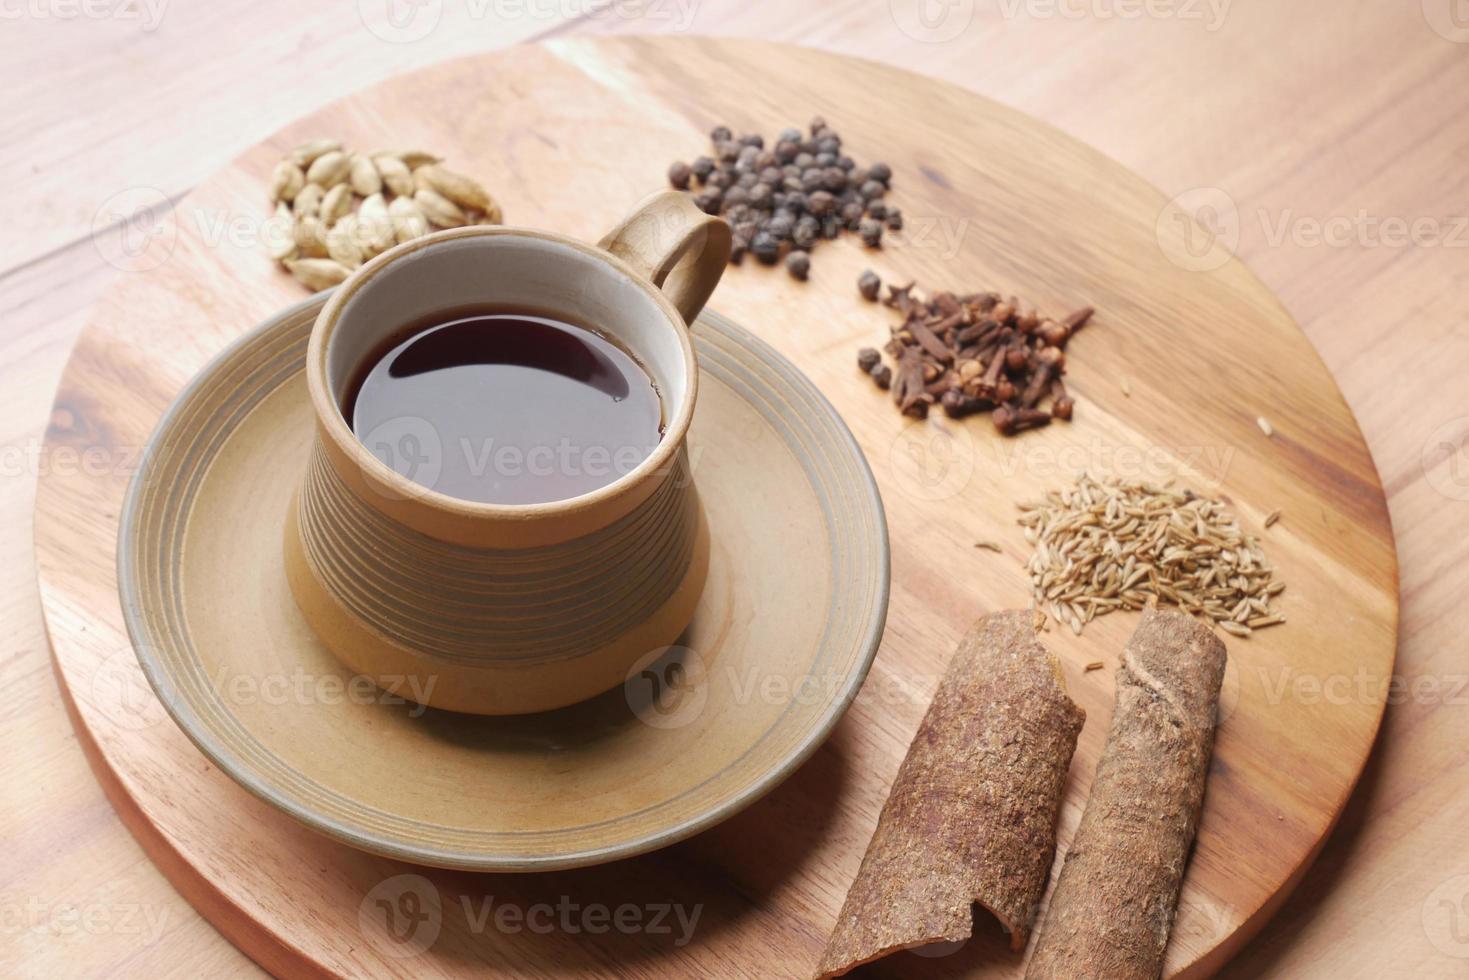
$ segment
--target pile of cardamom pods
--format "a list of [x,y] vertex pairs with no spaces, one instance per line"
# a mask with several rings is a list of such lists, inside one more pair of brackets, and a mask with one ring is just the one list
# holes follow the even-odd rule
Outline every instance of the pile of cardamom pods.
[[477,181],[442,166],[442,158],[420,151],[349,152],[333,139],[315,139],[297,146],[272,172],[269,196],[277,204],[264,236],[272,256],[309,289],[322,290],[339,284],[360,264],[393,246],[427,234],[431,229],[502,223],[502,209]]

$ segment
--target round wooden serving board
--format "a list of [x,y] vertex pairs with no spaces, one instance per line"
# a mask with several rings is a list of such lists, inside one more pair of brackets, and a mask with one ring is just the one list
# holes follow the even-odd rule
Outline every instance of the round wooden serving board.
[[[1149,186],[1110,160],[1041,124],[962,90],[873,64],[780,46],[695,39],[560,42],[493,53],[411,74],[333,105],[254,149],[156,219],[149,245],[92,314],[57,394],[35,524],[41,591],[59,675],[97,772],[125,820],[179,889],[236,944],[277,974],[444,976],[609,974],[796,977],[812,973],[896,770],[959,636],[979,613],[1030,603],[1015,504],[1068,482],[1079,468],[1182,482],[1228,499],[1278,567],[1289,624],[1229,644],[1230,672],[1205,809],[1168,955],[1169,975],[1206,975],[1246,942],[1305,872],[1349,795],[1375,738],[1394,659],[1397,613],[1395,550],[1381,488],[1355,421],[1314,351],[1273,296],[1240,264],[1217,252]],[[730,270],[711,303],[803,368],[841,411],[868,457],[884,495],[893,546],[893,591],[885,639],[865,687],[829,742],[777,791],[726,823],[665,851],[597,868],[537,875],[486,876],[420,869],[357,852],[296,825],[218,773],[172,724],[146,687],[122,628],[114,565],[118,510],[139,450],[172,397],[228,341],[305,293],[270,263],[252,232],[268,214],[264,188],[271,165],[298,140],[328,134],[363,150],[387,145],[433,149],[492,188],[512,222],[595,239],[644,194],[663,185],[667,163],[701,154],[715,123],[766,133],[826,116],[860,162],[888,161],[907,228],[878,253],[846,239],[817,248],[809,284],[751,262]],[[857,347],[882,343],[893,314],[858,299],[853,281],[870,264],[887,278],[960,291],[998,288],[1057,316],[1087,302],[1099,313],[1069,348],[1077,420],[1009,441],[997,437],[987,419],[908,421],[853,366]],[[1122,613],[1096,620],[1080,638],[1051,629],[1044,639],[1064,660],[1071,693],[1088,711],[1061,820],[1062,848],[1077,823],[1109,722],[1115,661],[1137,618]],[[899,956],[872,971],[893,976],[1020,976],[1022,964],[982,912],[972,941],[940,957]],[[596,915],[635,905],[640,925],[609,926]],[[407,915],[397,940],[378,926],[388,906]],[[1260,524],[1276,508],[1285,516],[1268,532]]]

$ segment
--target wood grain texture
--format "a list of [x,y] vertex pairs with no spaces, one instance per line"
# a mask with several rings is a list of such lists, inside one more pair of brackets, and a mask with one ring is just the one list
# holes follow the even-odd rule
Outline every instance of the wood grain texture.
[[[329,132],[356,146],[372,140],[369,118],[412,144],[440,148],[505,201],[508,219],[589,238],[661,181],[667,159],[696,154],[713,122],[770,130],[790,120],[781,89],[740,85],[761,72],[808,79],[805,102],[840,128],[859,156],[878,148],[904,179],[894,192],[909,229],[878,255],[845,241],[823,247],[808,287],[750,264],[730,272],[713,301],[808,371],[848,420],[883,486],[894,531],[894,594],[888,636],[866,690],[835,738],[780,795],[822,815],[826,831],[798,841],[756,809],[700,838],[564,888],[582,904],[611,884],[636,881],[649,904],[706,905],[696,942],[670,949],[651,933],[627,937],[618,948],[648,960],[649,969],[719,973],[718,964],[766,963],[780,976],[808,973],[858,860],[876,810],[960,631],[977,611],[1021,604],[1026,595],[1014,505],[1088,464],[1161,479],[1177,473],[1199,489],[1227,494],[1250,527],[1277,506],[1292,512],[1267,546],[1291,588],[1293,625],[1238,645],[1234,698],[1168,965],[1171,975],[1198,975],[1216,968],[1251,935],[1307,864],[1340,810],[1373,740],[1382,695],[1346,705],[1318,705],[1271,693],[1283,671],[1328,677],[1346,661],[1377,679],[1391,672],[1396,614],[1392,544],[1372,463],[1328,374],[1280,306],[1238,262],[1201,274],[1173,261],[1188,226],[1161,224],[1163,196],[1099,154],[1010,110],[909,74],[793,48],[693,41],[554,44],[440,66],[350,98],[259,146],[183,200],[168,260],[107,292],[72,361],[57,403],[74,421],[50,430],[56,446],[138,445],[170,398],[216,348],[299,293],[251,242],[211,243],[197,218],[264,219],[261,181],[283,149],[312,133]],[[268,946],[298,950],[304,968],[346,972],[394,967],[358,914],[393,876],[382,863],[334,848],[263,811],[218,773],[191,771],[192,750],[170,725],[107,717],[117,699],[80,695],[97,675],[133,676],[119,655],[109,541],[125,475],[111,471],[43,480],[37,521],[43,595],[62,674],[115,776],[182,859],[234,901]],[[1058,311],[1089,301],[1105,311],[1071,349],[1079,420],[1022,441],[1001,441],[981,422],[908,424],[851,368],[854,348],[886,333],[889,314],[854,299],[856,271],[867,263],[938,286],[992,285]],[[547,969],[575,940],[476,930],[453,912],[440,939],[398,969]],[[1097,621],[1083,638],[1055,637],[1076,699],[1099,721],[1110,714],[1110,686],[1080,666],[1121,647],[1130,623],[1122,616]],[[563,877],[466,883],[433,875],[435,894],[537,904]],[[921,961],[936,971],[1011,976],[1021,963],[976,941],[952,959]],[[1068,840],[1103,740],[1102,725],[1084,731],[1059,837]],[[880,85],[890,112],[926,139],[903,146],[886,117],[844,115],[844,95],[862,84]],[[308,919],[283,876],[310,863],[322,867]],[[767,893],[755,894],[745,882],[776,842],[789,848]],[[971,548],[985,537],[1005,543],[999,558]],[[1278,435],[1267,440],[1254,421],[1268,410]],[[1033,234],[1067,218],[1064,240]],[[750,851],[718,847],[735,828]],[[952,118],[966,119],[964,134],[945,130]],[[518,84],[537,78],[533,99]],[[1115,382],[1131,376],[1131,398]]]
[[[973,19],[944,43],[922,43],[901,30],[884,4],[832,0],[795,6],[770,0],[708,0],[696,6],[692,30],[795,41],[903,65],[991,95],[1079,136],[1172,194],[1202,186],[1226,189],[1244,217],[1239,251],[1302,324],[1356,411],[1388,490],[1402,566],[1403,611],[1398,676],[1405,689],[1389,708],[1373,762],[1328,847],[1285,908],[1227,973],[1240,976],[1461,976],[1465,946],[1452,940],[1453,884],[1469,871],[1458,830],[1469,816],[1461,748],[1469,734],[1462,689],[1463,567],[1469,551],[1469,505],[1454,475],[1469,431],[1459,378],[1469,361],[1463,248],[1270,235],[1283,219],[1462,217],[1469,179],[1461,126],[1469,78],[1465,49],[1430,30],[1418,5],[1237,0],[1218,29],[1176,18],[1040,17],[977,4]],[[36,474],[51,464],[38,451],[56,380],[89,304],[116,275],[87,234],[92,214],[116,190],[145,181],[175,197],[238,151],[306,110],[395,72],[507,40],[523,20],[466,20],[413,44],[388,46],[366,31],[351,4],[318,11],[177,0],[151,37],[88,19],[8,21],[0,76],[17,96],[5,118],[6,215],[35,233],[8,236],[0,308],[0,386],[7,402],[0,429],[6,464],[0,484],[0,614],[11,703],[0,732],[30,749],[9,759],[0,798],[0,821],[11,852],[0,890],[6,909],[35,906],[24,922],[0,930],[0,951],[20,976],[254,973],[253,969],[174,892],[119,823],[83,762],[52,675],[34,587],[29,525]],[[67,928],[69,909],[115,910],[125,905],[165,923],[156,937],[123,927]],[[672,30],[669,20],[582,17],[568,31]],[[1429,455],[1430,440],[1449,441],[1452,450]]]

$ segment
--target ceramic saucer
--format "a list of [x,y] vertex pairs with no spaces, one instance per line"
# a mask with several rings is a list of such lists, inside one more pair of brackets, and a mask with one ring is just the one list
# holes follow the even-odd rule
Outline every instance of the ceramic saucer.
[[736,813],[795,771],[831,731],[865,678],[881,637],[889,591],[888,542],[881,501],[862,453],[834,409],[806,378],[768,346],[718,314],[706,313],[693,328],[702,379],[690,450],[713,541],[709,579],[694,620],[677,647],[648,653],[621,688],[567,709],[537,715],[485,718],[427,709],[349,674],[316,639],[293,604],[282,565],[282,527],[312,439],[312,418],[303,371],[308,334],[324,297],[318,296],[267,320],[220,355],[186,388],[160,422],[120,518],[119,583],[126,622],[144,672],[173,718],[208,757],[249,791],[323,834],[365,850],[422,864],[488,872],[578,867],[637,854],[678,841]]

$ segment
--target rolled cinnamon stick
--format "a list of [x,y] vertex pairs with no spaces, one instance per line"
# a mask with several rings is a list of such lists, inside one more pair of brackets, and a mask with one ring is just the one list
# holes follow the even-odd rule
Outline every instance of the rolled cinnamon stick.
[[1125,650],[1116,678],[1115,713],[1088,802],[1067,855],[1026,975],[1028,980],[1070,980],[1081,977],[1153,980],[1161,975],[1165,950],[1201,808],[1214,739],[1216,712],[1226,661],[1225,646],[1209,627],[1183,613],[1148,608]]
[[972,905],[978,902],[1001,921],[1017,951],[1024,948],[1054,857],[1056,820],[1068,770],[1085,714],[1067,695],[1056,659],[1037,641],[1031,611],[995,613],[980,620],[961,642],[902,764],[820,964],[819,977],[834,977],[901,949],[969,938],[972,928]]

